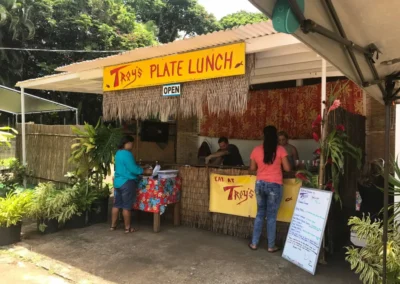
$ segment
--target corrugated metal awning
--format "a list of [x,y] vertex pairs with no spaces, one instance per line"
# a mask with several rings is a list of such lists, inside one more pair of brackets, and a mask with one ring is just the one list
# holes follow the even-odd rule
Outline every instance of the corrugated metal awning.
[[[273,28],[270,22],[263,22],[255,24],[251,24],[228,30],[215,32],[207,34],[179,40],[166,44],[155,46],[139,48],[119,54],[97,59],[77,63],[57,68],[56,71],[67,72],[79,72],[92,69],[101,68],[107,66],[122,64],[126,62],[139,61],[147,59],[181,53],[223,45],[237,42],[246,41],[268,35],[276,34],[277,33]],[[251,45],[252,41],[247,43]]]
[[[18,82],[16,86],[28,89],[36,89],[56,91],[102,94],[103,68],[107,66],[127,63],[180,53],[239,42],[246,42],[246,54],[256,53],[256,64],[254,72],[250,77],[251,84],[255,84],[320,77],[321,75],[321,58],[312,50],[291,35],[275,32],[270,21],[243,26],[230,30],[216,32],[182,40],[158,46],[140,48],[120,54],[72,64],[56,69],[64,73]],[[343,75],[332,65],[328,63],[327,76],[339,76]]]

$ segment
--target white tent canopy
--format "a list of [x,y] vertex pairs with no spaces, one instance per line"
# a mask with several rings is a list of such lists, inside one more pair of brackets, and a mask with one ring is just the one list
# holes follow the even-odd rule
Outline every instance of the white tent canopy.
[[[304,16],[330,31],[338,34],[335,24],[328,12],[327,3],[332,3],[347,37],[350,41],[362,47],[366,47],[371,44],[375,44],[381,53],[378,58],[374,55],[375,66],[377,70],[379,78],[382,79],[387,75],[400,70],[400,63],[394,64],[393,59],[400,59],[400,51],[398,47],[400,46],[400,25],[398,25],[398,12],[400,8],[400,1],[396,0],[353,0],[349,1],[337,0],[330,1],[305,1],[305,5]],[[306,34],[299,28],[293,35],[336,67],[346,76],[361,86],[372,96],[379,101],[383,102],[382,97],[382,93],[377,85],[366,86],[362,83],[374,81],[376,79],[371,72],[364,55],[358,52],[354,52],[364,77],[364,82],[362,82],[346,49],[343,45],[317,33],[311,32]],[[249,0],[271,19],[276,0]]]
[[33,114],[53,112],[68,111],[74,111],[75,113],[76,122],[78,125],[78,110],[79,109],[62,104],[42,98],[25,93],[23,88],[19,91],[9,88],[0,85],[0,111],[10,113],[16,115],[21,115],[22,131],[21,135],[22,137],[22,162],[25,166],[26,162],[26,148],[25,125],[25,114]]
[[[49,100],[29,94],[25,93],[25,114],[45,113],[49,112],[53,112],[70,111],[77,112],[77,108],[72,107]],[[0,85],[0,111],[6,112],[11,114],[18,115],[22,114],[21,103],[21,94],[19,90],[12,89],[4,86]]]

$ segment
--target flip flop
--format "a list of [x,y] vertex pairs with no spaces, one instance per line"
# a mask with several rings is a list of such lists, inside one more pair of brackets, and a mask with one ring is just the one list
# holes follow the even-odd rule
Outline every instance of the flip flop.
[[252,243],[249,243],[248,246],[251,250],[257,250],[258,249],[255,245],[254,247]]
[[267,251],[270,253],[274,253],[280,251],[280,248],[276,247],[275,246],[272,250],[268,249]]
[[125,230],[125,234],[127,234],[136,232],[138,231],[134,228],[130,227],[126,229]]

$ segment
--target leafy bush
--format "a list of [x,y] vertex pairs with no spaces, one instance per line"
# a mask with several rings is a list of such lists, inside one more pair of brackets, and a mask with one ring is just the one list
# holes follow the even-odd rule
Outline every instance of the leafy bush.
[[15,138],[15,135],[13,135],[19,133],[14,129],[10,127],[0,127],[0,145],[6,144],[6,145],[10,147],[11,145],[9,141],[14,138]]
[[31,216],[36,219],[40,221],[39,226],[39,230],[43,232],[47,226],[44,223],[45,220],[55,219],[61,224],[65,223],[67,220],[71,219],[73,215],[78,213],[78,206],[74,202],[75,194],[70,188],[63,190],[55,188],[57,187],[52,183],[40,183],[35,189],[34,193],[32,209],[31,210]]
[[[383,267],[383,245],[382,241],[383,229],[383,223],[380,221],[373,222],[369,216],[361,218],[355,217],[350,218],[348,224],[352,226],[352,230],[357,234],[358,238],[366,240],[366,246],[362,248],[347,247],[346,259],[351,265],[351,269],[360,275],[360,280],[365,284],[371,284],[382,283]],[[388,228],[387,262],[387,277],[388,283],[400,283],[400,259],[399,255],[400,251],[400,234],[397,227],[395,227],[393,222],[390,222]]]
[[72,150],[71,156],[69,162],[74,163],[77,168],[77,174],[82,176],[86,175],[87,176],[91,175],[91,173],[96,172],[104,176],[111,173],[111,165],[114,161],[114,157],[119,142],[122,137],[122,133],[121,129],[105,125],[99,120],[98,124],[95,126],[85,123],[83,129],[73,126],[71,131],[79,137],[75,139],[76,143],[71,146]]
[[0,168],[6,168],[10,167],[10,165],[18,159],[14,158],[7,158],[5,159],[1,159],[0,162]]
[[21,187],[25,178],[28,177],[27,169],[26,166],[22,165],[17,159],[14,159],[9,161],[8,168],[7,172],[0,174],[0,184],[2,184],[2,187],[5,192],[9,192],[17,189]]
[[[348,224],[352,226],[352,230],[356,232],[358,237],[366,240],[366,247],[360,249],[352,247],[347,247],[347,255],[346,260],[351,263],[351,267],[355,272],[360,274],[360,278],[365,284],[382,283],[383,269],[383,245],[382,241],[383,231],[383,221],[372,221],[368,216],[363,218],[351,217]],[[388,220],[387,253],[387,283],[400,283],[400,224],[396,221],[400,214],[400,203],[395,203],[389,207],[390,212],[394,212],[393,216]],[[400,175],[400,168],[397,161],[393,163],[394,174],[389,176],[389,182],[393,189],[388,191],[390,194],[396,196],[400,195],[400,181],[398,178]],[[380,168],[380,171],[383,175],[383,168]]]
[[10,193],[5,197],[0,197],[0,227],[9,227],[15,225],[19,222],[21,222],[23,218],[30,215],[33,202],[33,191],[24,191],[20,193]]
[[72,201],[77,207],[77,211],[78,213],[82,213],[88,210],[90,210],[92,204],[97,198],[97,197],[94,191],[89,190],[89,181],[87,180],[79,180],[78,182],[74,184],[70,190],[73,195],[73,199]]

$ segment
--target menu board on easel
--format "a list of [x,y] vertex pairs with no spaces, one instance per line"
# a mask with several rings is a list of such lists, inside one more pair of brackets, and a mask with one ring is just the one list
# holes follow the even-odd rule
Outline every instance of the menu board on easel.
[[286,241],[283,253],[283,257],[301,268],[314,275],[320,251],[328,215],[332,198],[332,192],[314,189],[302,188],[300,189]]

